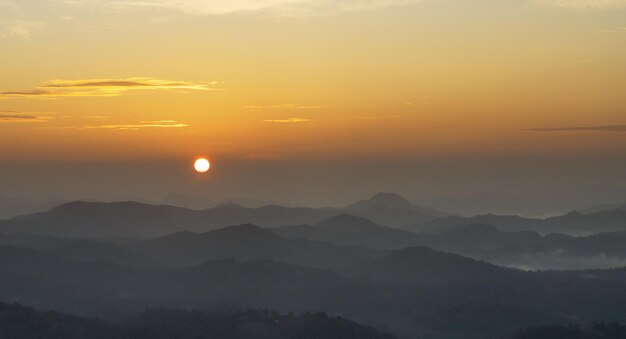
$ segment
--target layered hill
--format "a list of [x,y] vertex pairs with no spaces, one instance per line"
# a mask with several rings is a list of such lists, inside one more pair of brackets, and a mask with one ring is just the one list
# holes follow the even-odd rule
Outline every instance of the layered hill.
[[575,211],[559,216],[542,219],[538,219],[526,218],[518,216],[502,216],[490,214],[471,217],[464,217],[454,216],[427,221],[415,227],[437,232],[447,231],[458,226],[473,224],[485,224],[494,226],[505,231],[533,231],[543,233],[563,233],[577,235],[586,235],[603,232],[621,231],[626,230],[626,210],[616,209],[617,210],[603,211],[586,214]]
[[179,231],[205,232],[227,226],[248,223],[266,227],[307,224],[314,224],[326,219],[344,214],[353,214],[381,222],[385,226],[407,227],[439,217],[442,213],[413,205],[394,195],[379,194],[368,200],[359,202],[346,208],[311,208],[270,205],[257,208],[247,208],[232,204],[222,204],[210,209],[198,210],[162,205],[152,205],[134,202],[115,202],[111,203],[93,202],[74,202],[61,205],[48,211],[15,217],[9,221],[0,221],[0,232],[23,232],[70,237],[105,237],[120,236],[146,238],[161,236]]
[[207,260],[226,259],[231,258],[241,260],[248,260],[265,259],[313,267],[338,268],[381,255],[381,251],[352,246],[340,246],[318,241],[302,239],[287,239],[269,230],[250,224],[245,224],[225,228],[204,233],[181,232],[149,240],[138,242],[130,246],[132,250],[170,265],[179,266],[198,264]]
[[88,318],[72,316],[56,312],[42,312],[16,304],[0,303],[0,335],[4,338],[37,339],[50,338],[77,339],[170,339],[174,336],[178,339],[310,339],[318,338],[340,339],[392,339],[396,337],[342,318],[329,316],[325,313],[306,313],[299,316],[289,315],[285,316],[273,311],[260,311],[214,312],[159,309],[149,310],[117,323]]

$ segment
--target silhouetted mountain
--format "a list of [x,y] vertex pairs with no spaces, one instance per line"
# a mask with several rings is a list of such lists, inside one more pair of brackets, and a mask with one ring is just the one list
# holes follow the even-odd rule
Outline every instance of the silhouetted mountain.
[[626,265],[626,231],[618,232],[602,233],[581,237],[576,237],[560,234],[550,234],[525,242],[513,243],[492,248],[482,247],[468,248],[463,254],[501,265],[539,269],[575,269],[620,267]]
[[359,233],[366,231],[373,231],[381,229],[382,227],[367,219],[360,217],[353,216],[348,214],[343,214],[322,221],[316,224],[317,227],[321,229],[333,230],[348,233],[348,234]]
[[507,247],[530,247],[541,243],[542,239],[540,233],[526,231],[512,232],[504,232],[491,225],[479,224],[470,224],[468,225],[458,226],[447,232],[430,234],[422,234],[422,245],[437,249],[461,253],[467,250],[478,249],[486,250]]
[[92,262],[113,263],[133,267],[148,267],[158,265],[157,262],[132,251],[125,247],[115,244],[107,242],[81,239],[73,239],[45,236],[40,236],[23,233],[18,233],[14,234],[0,234],[0,246],[18,247],[22,247],[36,250],[41,253],[58,257],[77,262]]
[[552,232],[589,234],[602,232],[619,231],[626,230],[626,210],[618,210],[605,211],[589,214],[584,214],[577,212],[571,212],[565,215],[558,217],[548,218],[543,221],[544,228]]
[[13,219],[14,223],[10,230],[39,234],[78,237],[132,236],[143,237],[155,234],[164,234],[195,227],[199,219],[199,212],[172,206],[157,206],[134,202],[115,202],[111,203],[89,202],[73,202],[53,208],[49,211],[17,217]]
[[87,240],[76,240],[70,242],[63,246],[55,247],[42,252],[53,255],[72,261],[83,262],[93,262],[112,263],[132,267],[150,267],[160,265],[157,261],[148,258],[126,248],[115,244],[97,241]]
[[33,309],[16,304],[12,304],[0,303],[0,337],[4,338],[35,339],[83,339],[87,338],[94,339],[130,339],[132,338],[112,324],[100,320],[75,317],[56,312],[38,312]]
[[444,214],[436,211],[412,205],[399,196],[388,194],[380,194],[367,201],[361,201],[347,209],[291,207],[272,205],[255,208],[248,208],[233,204],[222,204],[206,210],[196,210],[165,205],[152,205],[134,202],[115,202],[111,203],[93,202],[72,202],[55,207],[49,211],[21,216],[0,223],[0,232],[24,232],[38,234],[85,238],[106,237],[130,237],[149,238],[186,230],[198,232],[203,232],[232,225],[251,223],[264,227],[276,227],[290,225],[313,224],[332,217],[348,213],[355,214],[372,220],[386,226],[399,226],[414,225]]
[[72,313],[88,313],[95,312],[115,298],[114,289],[121,285],[125,285],[125,279],[133,279],[133,272],[125,268],[104,264],[71,262],[57,257],[40,253],[31,249],[12,247],[0,247],[0,300],[18,302],[46,309],[54,309]]
[[166,205],[181,207],[196,210],[202,210],[214,207],[219,203],[212,200],[184,194],[177,194],[173,193],[167,195],[161,200],[161,204]]
[[266,261],[238,262],[234,260],[211,261],[197,266],[175,269],[154,268],[150,269],[132,269],[113,264],[72,262],[24,248],[0,247],[0,300],[14,301],[43,308],[51,308],[74,314],[125,314],[141,310],[147,306],[160,307],[179,307],[184,305],[207,308],[214,308],[226,301],[232,305],[253,305],[257,307],[275,307],[285,310],[307,310],[303,306],[308,305],[315,309],[321,309],[315,305],[325,306],[329,301],[326,291],[349,284],[348,280],[330,271]]
[[376,224],[364,218],[348,215],[342,215],[333,217],[313,225],[303,225],[287,226],[271,229],[276,233],[291,239],[306,239],[316,241],[321,241],[344,246],[358,246],[381,249],[396,249],[413,245],[420,242],[421,237],[411,232],[382,226]]
[[[407,200],[399,195],[390,193],[379,192],[370,198],[370,199],[358,201],[346,207],[347,209],[351,210],[360,211],[364,211],[373,207],[383,206],[395,208],[420,208],[415,206]],[[433,210],[431,211],[435,214],[438,212]]]
[[101,320],[71,316],[56,312],[39,312],[21,305],[0,303],[0,334],[2,338],[23,339],[137,339],[236,339],[314,339],[318,338],[337,339],[394,339],[391,335],[383,334],[372,328],[337,317],[332,317],[324,313],[306,313],[300,316],[287,315],[283,316],[274,311],[262,311],[214,312],[159,309],[146,311],[119,323],[106,322]]
[[[390,328],[407,338],[426,336],[430,338],[461,338],[504,337],[517,328],[545,323],[565,323],[572,318],[584,323],[596,319],[626,319],[626,292],[623,287],[626,282],[626,269],[594,270],[575,272],[527,272],[503,268],[455,255],[418,247],[395,251],[336,272],[269,261],[252,261],[220,260],[182,268],[129,268],[114,264],[74,262],[24,248],[0,248],[0,300],[15,301],[45,309],[54,309],[75,314],[87,314],[117,318],[141,311],[147,307],[196,308],[219,310],[234,310],[250,308],[276,309],[286,311],[324,310],[382,328]],[[277,236],[247,225],[219,231],[219,239],[246,238],[239,233],[250,234],[250,238],[272,239]],[[171,238],[194,238],[194,233],[178,233]]]
[[66,245],[75,240],[56,237],[34,235],[26,233],[18,233],[6,234],[0,233],[0,246],[5,246],[24,247],[34,249],[41,249],[45,250]]
[[560,216],[543,219],[538,219],[524,218],[516,216],[481,215],[468,218],[455,216],[428,221],[416,227],[439,232],[449,230],[457,226],[472,224],[486,224],[495,226],[499,229],[506,231],[534,231],[542,233],[592,234],[594,233],[626,230],[626,210],[619,210],[605,211],[588,214],[584,214],[576,211]]
[[616,203],[614,204],[606,204],[593,206],[589,208],[580,211],[586,214],[590,214],[604,211],[621,210],[626,210],[626,203]]
[[230,204],[223,204],[211,209],[196,211],[184,208],[163,205],[159,206],[132,202],[100,203],[74,202],[54,208],[50,211],[17,217],[10,222],[5,222],[0,231],[7,232],[23,232],[71,237],[101,237],[122,236],[148,238],[185,230],[198,231],[205,231],[236,224],[255,223],[264,226],[272,226],[316,222],[338,214],[334,209],[291,208],[276,206],[269,206],[253,209]]
[[336,268],[367,259],[380,255],[381,251],[355,247],[342,247],[321,242],[300,239],[292,240],[284,238],[269,230],[254,225],[247,224],[234,226],[199,234],[188,232],[182,232],[155,239],[139,242],[132,246],[134,250],[171,265],[179,266],[196,264],[209,260],[233,258],[243,260],[271,259],[284,262],[316,267],[329,267]]
[[48,210],[65,202],[63,199],[53,198],[44,198],[22,199],[2,196],[0,192],[0,219],[11,218],[16,216],[39,211]]
[[350,205],[345,208],[349,213],[366,218],[381,225],[410,230],[415,230],[414,225],[434,219],[448,216],[448,214],[429,208],[415,205],[397,194],[385,193],[379,193],[367,200],[362,200]]
[[299,238],[326,242],[338,245],[350,245],[382,249],[400,249],[405,247],[422,246],[458,253],[462,253],[466,250],[483,249],[494,249],[502,247],[517,246],[528,247],[536,244],[541,241],[541,236],[535,232],[502,232],[493,226],[481,224],[474,224],[457,226],[448,231],[440,233],[417,233],[385,227],[377,225],[366,219],[347,215],[331,218],[315,225],[301,225],[280,227],[272,229],[276,233],[291,239]]
[[454,282],[473,281],[495,278],[499,278],[504,275],[513,273],[514,271],[483,262],[476,261],[459,255],[437,251],[424,247],[412,247],[393,252],[382,257],[373,259],[367,262],[357,264],[348,270],[350,275],[359,279],[368,279],[375,282],[408,285],[430,285]]
[[216,208],[223,209],[244,209],[245,207],[239,204],[232,202],[224,202],[217,205]]
[[519,330],[512,336],[512,339],[626,339],[626,326],[615,323],[599,323],[591,325],[590,327],[583,327],[571,325],[566,326],[562,325],[543,326],[535,327]]
[[[350,281],[336,273],[326,270],[287,264],[267,260],[247,261],[242,262],[234,260],[209,261],[197,266],[162,271],[153,276],[154,281],[147,283],[139,293],[150,300],[153,307],[175,307],[179,305],[189,305],[193,307],[214,308],[222,302],[226,302],[234,307],[275,308],[282,310],[304,311],[308,309],[327,309],[335,312],[335,307],[330,306],[332,290],[346,288],[351,285]],[[135,309],[139,309],[143,304],[137,304]]]
[[522,231],[535,230],[540,219],[525,218],[518,216],[504,216],[489,214],[470,217],[452,216],[428,221],[416,227],[433,232],[444,232],[449,231],[460,226],[475,224],[491,225],[501,230],[510,231]]

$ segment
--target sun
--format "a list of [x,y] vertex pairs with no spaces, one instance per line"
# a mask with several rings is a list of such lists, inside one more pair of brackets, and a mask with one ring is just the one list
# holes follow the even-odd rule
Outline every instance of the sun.
[[195,160],[194,167],[197,173],[206,173],[210,168],[210,162],[205,158],[199,158]]

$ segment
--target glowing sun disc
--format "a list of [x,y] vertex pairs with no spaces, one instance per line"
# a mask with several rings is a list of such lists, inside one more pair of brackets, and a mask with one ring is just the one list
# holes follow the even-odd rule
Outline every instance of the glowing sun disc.
[[210,164],[208,160],[204,158],[200,158],[195,161],[194,166],[195,170],[199,173],[206,173],[210,168]]

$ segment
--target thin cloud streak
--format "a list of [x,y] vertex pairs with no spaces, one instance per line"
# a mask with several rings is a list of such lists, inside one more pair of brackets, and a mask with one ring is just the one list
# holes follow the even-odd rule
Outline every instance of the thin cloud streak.
[[390,116],[363,116],[357,117],[357,119],[362,120],[373,120],[390,119],[394,119],[401,118],[404,116],[402,115],[392,115]]
[[81,127],[78,129],[102,129],[123,130],[127,130],[136,131],[141,129],[152,128],[180,128],[189,127],[190,125],[178,122],[174,120],[158,120],[156,121],[142,121],[136,124],[117,124],[95,125],[90,125]]
[[552,7],[569,9],[578,10],[602,10],[613,9],[626,8],[626,0],[533,0],[533,4],[537,6]]
[[125,92],[136,90],[167,90],[190,91],[203,91],[220,90],[211,86],[216,82],[206,83],[197,83],[182,81],[175,81],[152,78],[127,78],[125,79],[98,79],[76,80],[52,80],[44,83],[35,89],[20,91],[8,91],[0,92],[0,98],[45,98],[68,97],[120,96]]
[[41,115],[41,113],[31,112],[26,112],[4,111],[0,111],[0,124],[23,123],[41,123],[48,122],[53,117],[46,115]]
[[48,0],[78,6],[101,6],[119,10],[169,9],[197,15],[216,15],[246,13],[264,12],[280,16],[304,16],[381,9],[391,7],[407,5],[422,2],[421,0],[300,0],[172,0]]
[[311,106],[292,104],[285,104],[281,105],[253,105],[243,106],[243,108],[250,109],[320,109],[323,107],[321,106]]
[[11,20],[11,21],[0,23],[0,37],[7,38],[17,38],[25,40],[29,40],[34,32],[40,29],[43,25],[43,23],[34,21],[18,20]]
[[626,125],[604,125],[602,126],[597,126],[575,127],[553,128],[542,128],[526,129],[527,131],[542,132],[566,132],[570,131],[575,132],[582,131],[582,132],[586,131],[599,132],[626,132]]
[[[275,16],[292,17],[322,15],[373,10],[409,5],[423,2],[426,0],[227,0],[94,0],[47,0],[49,1],[77,7],[103,7],[109,10],[172,10],[195,15],[217,15],[259,13],[269,14]],[[574,10],[602,10],[626,8],[626,0],[526,0],[534,6],[560,8]]]
[[286,119],[273,119],[263,120],[264,122],[269,123],[302,123],[309,122],[313,121],[311,119],[301,118],[290,118]]

